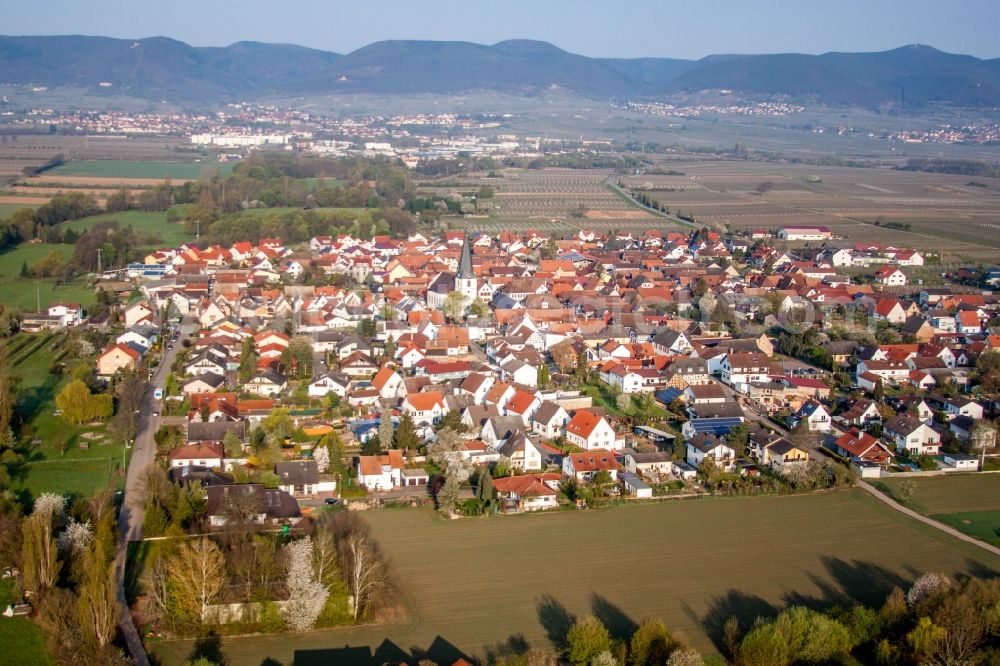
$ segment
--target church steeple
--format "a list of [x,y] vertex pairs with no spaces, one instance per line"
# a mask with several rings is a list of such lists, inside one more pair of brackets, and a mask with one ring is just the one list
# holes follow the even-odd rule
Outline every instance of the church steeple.
[[468,232],[466,232],[460,256],[455,282],[455,289],[462,294],[467,305],[476,299],[478,290],[478,281],[475,273],[473,269],[470,236]]
[[471,252],[470,238],[467,232],[464,237],[463,246],[462,246],[456,279],[474,279],[475,275],[473,271]]

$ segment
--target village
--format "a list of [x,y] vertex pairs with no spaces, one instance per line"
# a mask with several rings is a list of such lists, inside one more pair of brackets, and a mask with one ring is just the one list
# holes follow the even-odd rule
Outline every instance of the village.
[[[122,306],[113,345],[97,354],[96,375],[106,380],[150,365],[151,348],[171,357],[166,381],[156,387],[154,420],[160,463],[178,484],[202,483],[210,525],[225,525],[224,500],[234,488],[258,498],[260,524],[295,524],[305,514],[325,505],[375,506],[387,501],[432,502],[447,514],[535,511],[609,499],[650,499],[679,494],[812,488],[898,473],[978,471],[996,436],[977,424],[996,407],[986,371],[976,371],[977,358],[996,353],[1000,337],[985,332],[999,305],[995,297],[944,288],[908,289],[902,267],[922,264],[921,254],[909,249],[833,246],[827,229],[790,227],[735,236],[709,231],[600,234],[586,231],[564,239],[537,232],[489,234],[447,231],[439,237],[319,236],[296,248],[275,238],[200,249],[193,244],[151,252],[142,263],[106,273],[97,287],[133,297]],[[56,303],[45,312],[23,317],[22,331],[83,326],[81,307]],[[866,285],[837,272],[843,265],[879,265]],[[781,251],[768,244],[771,236],[807,246]]]

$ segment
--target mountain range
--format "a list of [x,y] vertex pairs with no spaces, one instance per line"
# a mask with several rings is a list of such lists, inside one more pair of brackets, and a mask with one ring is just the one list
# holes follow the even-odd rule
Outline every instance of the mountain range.
[[240,42],[224,47],[196,47],[165,37],[130,40],[84,36],[0,36],[0,82],[56,89],[87,90],[144,99],[206,104],[269,97],[367,93],[378,94],[458,94],[479,91],[531,96],[557,89],[591,99],[656,100],[725,89],[742,98],[777,98],[833,105],[875,108],[904,102],[909,110],[943,103],[951,106],[988,108],[1000,105],[1000,61],[946,53],[927,46],[911,45],[884,52],[807,54],[715,55],[696,60],[660,58],[615,59],[580,56],[540,41],[510,40],[487,46],[466,42],[412,41],[379,41],[345,55],[293,45]]

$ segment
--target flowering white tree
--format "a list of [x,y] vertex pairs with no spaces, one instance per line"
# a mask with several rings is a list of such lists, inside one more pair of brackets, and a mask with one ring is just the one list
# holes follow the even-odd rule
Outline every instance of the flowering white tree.
[[326,472],[329,468],[330,462],[330,456],[329,449],[325,446],[318,446],[313,452],[313,458],[317,465],[318,472],[322,474]]
[[916,607],[931,597],[949,588],[951,584],[950,579],[943,574],[933,572],[924,574],[915,580],[907,594],[907,601],[910,607]]
[[90,545],[93,540],[93,529],[89,520],[83,523],[77,522],[75,519],[71,518],[65,528],[57,537],[57,543],[59,550],[65,553],[77,556],[84,552]]
[[290,627],[299,631],[311,628],[315,623],[323,609],[330,592],[316,577],[313,562],[313,544],[310,536],[289,543],[285,548],[288,564],[286,585],[289,593],[289,599],[283,610],[282,614]]
[[666,666],[704,666],[704,660],[698,652],[688,649],[678,649],[673,652],[666,663]]
[[38,496],[34,503],[33,513],[38,514],[44,514],[59,521],[62,517],[65,510],[66,500],[64,496],[53,493],[43,493]]

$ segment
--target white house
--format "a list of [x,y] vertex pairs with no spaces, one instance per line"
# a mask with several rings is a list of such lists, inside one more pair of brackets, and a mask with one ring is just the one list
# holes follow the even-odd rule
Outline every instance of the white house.
[[604,417],[585,410],[579,410],[566,425],[566,440],[571,444],[587,450],[600,449],[616,450],[624,447],[624,440],[616,440],[616,433]]
[[357,466],[357,483],[371,491],[385,491],[402,486],[402,478],[403,460],[401,451],[394,449],[384,455],[378,456],[359,456]]
[[697,434],[686,441],[686,452],[685,461],[696,468],[707,458],[712,459],[717,466],[730,471],[735,464],[736,451],[723,440],[711,435]]
[[897,451],[906,453],[910,455],[937,455],[939,451],[941,435],[929,426],[910,416],[901,415],[893,418],[886,422],[883,427],[883,436],[896,447]]

